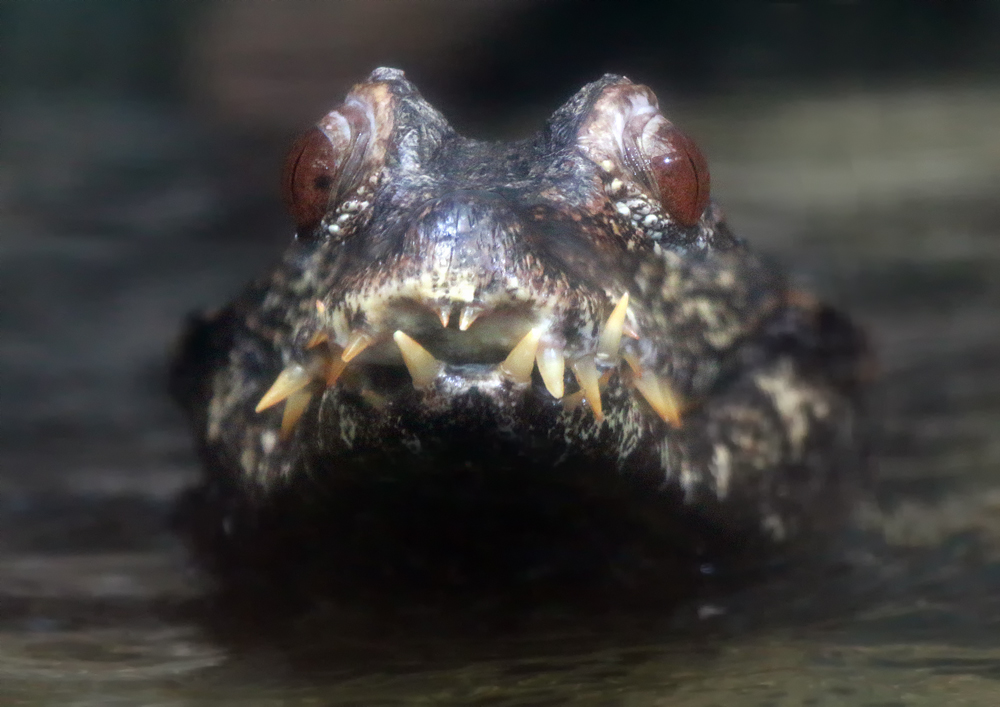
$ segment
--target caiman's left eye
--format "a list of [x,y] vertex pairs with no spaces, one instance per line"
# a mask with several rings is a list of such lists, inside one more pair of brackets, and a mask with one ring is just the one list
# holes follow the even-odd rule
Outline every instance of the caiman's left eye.
[[698,222],[708,204],[710,192],[710,180],[707,162],[696,144],[669,122],[662,118],[651,122],[642,135],[642,146],[664,210],[684,226],[693,226]]
[[300,235],[313,229],[320,223],[325,214],[338,171],[339,163],[344,160],[325,132],[315,126],[296,141],[286,159],[282,180],[282,196]]
[[335,202],[355,187],[364,176],[378,168],[377,159],[371,155],[372,126],[376,123],[375,110],[367,97],[351,95],[345,103],[329,113],[295,143],[286,159],[282,181],[282,191],[285,203],[295,223],[298,236],[306,236],[315,231]]

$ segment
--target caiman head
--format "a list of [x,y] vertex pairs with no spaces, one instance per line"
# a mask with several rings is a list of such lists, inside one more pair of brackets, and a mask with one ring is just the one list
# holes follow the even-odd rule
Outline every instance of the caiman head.
[[532,484],[564,484],[593,499],[615,496],[621,483],[668,503],[655,512],[675,526],[681,516],[740,538],[757,535],[780,541],[825,523],[859,470],[855,386],[864,346],[855,328],[829,308],[792,289],[730,233],[709,196],[708,166],[698,148],[661,113],[651,90],[611,74],[582,88],[530,139],[508,143],[483,142],[459,136],[398,70],[378,69],[299,141],[288,158],[282,188],[297,234],[281,265],[225,310],[193,327],[175,376],[176,387],[195,420],[213,483],[259,507],[292,488],[299,495],[357,480],[427,489],[470,478],[480,494],[525,499]]

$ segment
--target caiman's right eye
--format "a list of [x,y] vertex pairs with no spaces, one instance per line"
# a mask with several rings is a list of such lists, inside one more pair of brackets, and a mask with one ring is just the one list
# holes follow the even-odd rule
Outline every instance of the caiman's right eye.
[[710,190],[710,180],[707,162],[696,143],[667,121],[659,118],[654,124],[656,128],[648,135],[644,134],[642,144],[664,209],[680,223],[685,226],[693,226],[698,222],[709,202]]
[[343,158],[325,132],[318,127],[314,127],[296,141],[286,159],[282,180],[282,196],[296,226],[297,231],[301,236],[316,228],[325,215]]

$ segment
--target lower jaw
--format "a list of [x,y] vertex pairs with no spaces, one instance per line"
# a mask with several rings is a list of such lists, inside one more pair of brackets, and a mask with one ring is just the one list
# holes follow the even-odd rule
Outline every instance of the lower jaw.
[[[466,443],[445,445],[443,440],[431,440],[421,454],[405,446],[349,455],[316,453],[303,461],[306,473],[272,495],[265,505],[227,502],[226,533],[219,534],[218,511],[207,507],[201,513],[213,521],[205,529],[189,523],[187,535],[227,589],[241,592],[256,587],[273,598],[312,602],[318,597],[368,604],[388,602],[395,607],[427,601],[553,600],[571,603],[595,598],[627,602],[638,596],[667,603],[691,589],[705,563],[723,560],[733,548],[675,494],[663,491],[653,477],[622,471],[612,460],[576,451],[560,459],[533,457],[498,438],[471,433]],[[199,502],[217,503],[219,497],[208,493]]]
[[[239,487],[207,486],[193,494],[185,530],[197,553],[226,588],[240,593],[249,587],[280,599],[311,604],[318,598],[404,606],[411,602],[506,599],[521,593],[571,602],[595,597],[628,602],[635,590],[643,600],[671,602],[702,580],[701,569],[760,564],[768,551],[725,523],[715,507],[689,504],[677,487],[665,487],[655,438],[664,425],[620,401],[631,400],[626,386],[615,377],[609,382],[605,421],[598,426],[586,407],[569,413],[539,385],[479,390],[466,376],[453,384],[463,391],[412,390],[376,410],[358,393],[336,388],[327,391],[317,415],[307,416],[298,432],[299,468],[284,484],[274,486],[265,497],[250,497]],[[349,444],[343,437],[346,427],[356,430]]]
[[610,405],[599,422],[586,403],[568,407],[566,399],[555,400],[539,381],[528,385],[514,384],[494,371],[483,369],[478,372],[466,370],[440,376],[431,390],[416,390],[406,384],[374,391],[342,388],[327,391],[315,417],[305,422],[302,439],[315,448],[305,454],[341,474],[394,476],[431,475],[476,469],[486,473],[502,474],[533,467],[542,478],[560,474],[583,477],[584,468],[599,469],[601,474],[615,474],[627,469],[633,474],[658,464],[653,436],[659,419],[651,425],[618,380],[610,380],[604,395],[619,404]]

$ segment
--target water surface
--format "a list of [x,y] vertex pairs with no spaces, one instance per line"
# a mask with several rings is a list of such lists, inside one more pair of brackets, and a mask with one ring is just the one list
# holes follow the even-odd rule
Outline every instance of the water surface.
[[[801,282],[851,310],[866,324],[880,353],[881,379],[873,408],[880,425],[877,482],[831,562],[762,580],[737,593],[702,597],[666,614],[623,608],[612,616],[582,616],[545,610],[507,624],[438,631],[343,614],[320,624],[296,626],[269,643],[212,633],[190,613],[204,590],[167,527],[171,500],[198,472],[184,423],[162,392],[163,363],[184,311],[221,302],[273,255],[286,235],[279,213],[229,188],[212,141],[182,119],[145,105],[73,104],[74,123],[47,121],[53,106],[10,106],[0,119],[6,147],[0,155],[0,300],[4,329],[0,345],[0,442],[0,703],[32,705],[536,705],[595,704],[747,707],[761,705],[995,705],[1000,694],[1000,347],[1000,289],[999,122],[1000,99],[986,91],[960,95],[867,96],[748,106],[692,106],[714,168],[716,189],[738,231],[788,265]],[[837,137],[845,115],[888,141],[885,151],[869,146],[852,162],[853,137]],[[922,109],[947,129],[905,132],[894,128],[896,118],[911,121]],[[751,131],[769,125],[777,148],[764,150]],[[818,134],[827,137],[827,153],[812,151]]]

